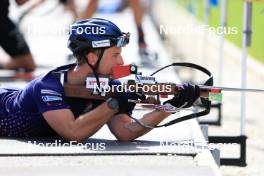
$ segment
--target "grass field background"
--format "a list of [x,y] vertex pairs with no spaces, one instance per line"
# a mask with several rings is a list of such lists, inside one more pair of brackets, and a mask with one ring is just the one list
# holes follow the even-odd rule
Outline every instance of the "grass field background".
[[[264,64],[264,3],[258,2],[253,3],[253,26],[252,45],[249,49],[249,53],[258,60]],[[242,37],[243,15],[243,0],[228,0],[228,12],[227,27],[237,27],[238,31],[238,35],[226,35],[226,38],[241,48],[242,46]],[[205,0],[175,0],[175,2],[186,8],[189,12],[194,14],[200,21],[204,21]],[[210,11],[209,26],[216,27],[220,26],[221,6],[221,0],[218,0],[219,5],[215,7],[211,7]]]

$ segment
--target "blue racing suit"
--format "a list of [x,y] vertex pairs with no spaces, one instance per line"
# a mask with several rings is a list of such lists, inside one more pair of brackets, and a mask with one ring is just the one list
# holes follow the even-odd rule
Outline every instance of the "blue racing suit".
[[[0,88],[0,136],[15,137],[40,137],[57,136],[56,132],[51,128],[45,120],[42,114],[47,111],[63,109],[70,109],[73,113],[76,118],[81,114],[87,112],[102,103],[101,101],[93,101],[84,99],[76,98],[66,98],[64,94],[64,90],[57,73],[67,73],[67,70],[75,66],[75,64],[71,64],[56,68],[48,73],[33,80],[23,89],[18,89]],[[65,75],[65,80],[67,80],[67,74],[63,74]]]

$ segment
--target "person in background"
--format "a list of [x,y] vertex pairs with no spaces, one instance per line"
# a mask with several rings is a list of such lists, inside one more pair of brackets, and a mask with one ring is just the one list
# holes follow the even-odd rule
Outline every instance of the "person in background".
[[[121,0],[121,8],[123,8],[127,5],[130,6],[133,12],[134,18],[135,23],[137,28],[138,38],[139,54],[142,55],[148,55],[149,50],[148,50],[146,41],[145,40],[145,35],[144,31],[142,27],[142,21],[144,13],[144,9],[140,1],[141,0]],[[97,11],[98,7],[99,0],[90,0],[85,10],[79,17],[81,19],[86,19],[91,18],[96,11]]]
[[[24,38],[24,37],[12,20],[8,17],[9,9],[8,11],[9,5],[9,0],[1,0],[0,3],[0,45],[6,53],[10,56],[8,60],[1,58],[0,59],[0,69],[8,69],[15,70],[22,69],[29,72],[34,71],[36,67],[33,57],[27,44]],[[16,0],[17,5],[23,5],[27,0]]]

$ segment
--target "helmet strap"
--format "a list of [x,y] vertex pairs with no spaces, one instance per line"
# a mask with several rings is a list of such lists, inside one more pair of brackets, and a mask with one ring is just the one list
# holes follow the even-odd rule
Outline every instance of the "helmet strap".
[[102,48],[99,53],[97,62],[96,62],[95,66],[91,65],[88,61],[89,60],[85,59],[87,64],[88,64],[88,65],[92,70],[97,82],[97,86],[100,88],[99,76],[97,72],[102,58],[105,50],[105,48]]

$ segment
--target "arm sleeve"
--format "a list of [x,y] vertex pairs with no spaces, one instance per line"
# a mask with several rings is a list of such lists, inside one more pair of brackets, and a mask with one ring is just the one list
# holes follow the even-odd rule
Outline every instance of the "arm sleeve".
[[63,88],[59,80],[55,77],[51,75],[49,77],[44,79],[44,80],[38,82],[35,86],[34,91],[33,91],[36,103],[37,104],[39,113],[43,113],[47,111],[54,110],[65,109],[69,109],[69,106],[65,103],[64,98],[65,100],[64,92]]

